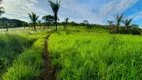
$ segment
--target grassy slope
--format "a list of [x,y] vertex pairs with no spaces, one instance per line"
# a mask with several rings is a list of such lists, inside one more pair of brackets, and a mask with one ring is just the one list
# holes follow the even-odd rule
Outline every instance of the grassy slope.
[[[66,32],[56,33],[52,34],[52,35],[49,40],[49,48],[53,64],[56,66],[60,66],[62,67],[60,71],[58,73],[58,79],[60,80],[64,79],[65,80],[84,80],[105,79],[113,79],[111,80],[119,79],[138,80],[142,78],[141,76],[142,66],[141,64],[142,60],[142,51],[141,53],[142,47],[142,40],[141,36],[121,35],[112,35],[108,34],[105,30],[99,29],[92,30],[92,32],[88,32],[88,30],[86,31],[83,27],[80,33],[80,27],[74,28],[76,27],[72,28],[69,27],[70,30]],[[8,68],[8,72],[3,75],[3,79],[6,80],[30,80],[34,79],[34,80],[38,78],[40,71],[40,69],[39,69],[42,64],[42,60],[41,55],[43,48],[43,42],[46,35],[40,31],[37,31],[37,33],[31,32],[23,31],[21,32],[25,34],[29,34],[27,35],[21,35],[19,36],[25,37],[30,40],[32,39],[36,39],[40,38],[33,46],[31,49],[24,51],[22,55],[20,55],[18,59],[13,62],[12,67]],[[15,32],[11,31],[10,33],[11,35]]]
[[124,80],[138,80],[142,79],[142,73],[141,75],[142,69],[142,42],[142,38],[141,36],[123,35],[112,35],[107,33],[97,32],[89,32],[91,33],[83,32],[77,32],[66,35],[65,31],[60,33],[61,34],[57,33],[53,34],[52,35],[49,40],[49,50],[51,55],[52,61],[55,66],[61,66],[61,69],[58,73],[58,79],[61,80],[94,80],[94,79],[98,80],[102,79],[117,80],[121,79]]
[[16,57],[17,59],[17,56],[23,52],[25,50],[31,46],[33,41],[31,39],[29,40],[25,37],[20,36],[15,34],[1,34],[0,37],[0,78],[3,72],[5,72],[8,67],[11,66],[12,62]]
[[12,65],[13,66],[9,68],[7,72],[3,75],[3,80],[34,80],[38,79],[40,73],[40,69],[42,65],[43,61],[42,58],[42,54],[44,46],[44,39],[47,35],[47,34],[43,32],[44,33],[36,33],[31,36],[30,37],[30,38],[37,37],[38,39],[29,50],[27,50],[20,55],[17,60],[16,59]]
[[[37,65],[32,68],[33,67],[28,67],[24,66],[26,65],[22,66],[24,63],[27,64],[26,61],[24,62],[23,60],[27,60],[25,59],[28,58],[30,58],[28,59],[27,59],[28,61],[31,57],[33,59],[38,57],[40,58],[36,60],[40,62],[42,59],[38,56],[41,56],[41,52],[42,50],[41,48],[45,46],[42,46],[42,40],[44,39],[47,34],[46,33],[45,34],[46,30],[43,31],[39,30],[35,32],[36,31],[32,31],[27,28],[28,29],[18,28],[12,28],[7,32],[4,30],[0,30],[0,80],[3,73],[6,77],[2,77],[6,80],[17,79],[19,80],[20,76],[23,77],[28,78],[23,74],[29,74],[31,73],[27,73],[31,71],[32,71],[34,67],[37,67]],[[27,49],[29,50],[26,49],[32,46],[31,45],[34,43],[34,44],[31,49]],[[7,68],[8,69],[8,72],[4,74],[4,72],[6,72]],[[10,74],[12,73],[12,71],[15,75],[15,76]],[[39,40],[35,43],[33,42],[37,40],[37,39]],[[27,69],[27,71],[23,72],[25,71],[22,69]],[[10,79],[9,79],[12,75],[14,77]],[[11,66],[12,63],[12,66],[9,70],[8,68]],[[35,74],[33,71],[33,78]],[[21,54],[22,52],[23,54],[19,56],[19,54]],[[32,55],[32,53],[35,53],[35,55]],[[22,71],[20,74],[20,70]],[[39,48],[39,49],[36,48],[40,47]],[[13,70],[10,69],[14,68],[13,69]],[[41,45],[37,45],[40,44],[41,44]],[[14,59],[14,64],[13,62]],[[29,63],[31,62],[30,60]],[[15,66],[18,65],[20,66]],[[18,78],[13,78],[16,77]],[[18,57],[18,61],[17,59]],[[41,66],[40,64],[39,66]],[[11,73],[9,73],[10,71]],[[19,65],[20,64],[22,65]],[[31,74],[32,75],[32,72]]]

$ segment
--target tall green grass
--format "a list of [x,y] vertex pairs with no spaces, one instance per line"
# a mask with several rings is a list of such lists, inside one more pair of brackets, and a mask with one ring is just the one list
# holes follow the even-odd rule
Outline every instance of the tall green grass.
[[142,78],[142,38],[141,36],[123,35],[114,35],[103,33],[91,33],[93,32],[87,33],[79,33],[67,34],[63,32],[59,33],[52,34],[50,38],[49,39],[49,49],[51,58],[54,65],[55,66],[61,67],[57,73],[57,79],[60,80],[141,80]]
[[40,69],[43,63],[42,57],[42,53],[44,48],[44,42],[46,35],[47,34],[45,34],[40,37],[42,38],[40,38],[34,43],[32,47],[24,52],[19,56],[17,60],[16,59],[12,65],[12,68],[11,66],[5,74],[4,74],[2,78],[4,79],[2,80],[38,80],[40,72]]
[[25,49],[29,48],[32,44],[29,40],[25,38],[18,35],[14,35],[13,33],[13,35],[9,34],[1,34],[0,37],[0,78],[3,72],[5,72],[8,67],[11,66],[12,63],[15,58],[17,58],[18,55],[22,53]]

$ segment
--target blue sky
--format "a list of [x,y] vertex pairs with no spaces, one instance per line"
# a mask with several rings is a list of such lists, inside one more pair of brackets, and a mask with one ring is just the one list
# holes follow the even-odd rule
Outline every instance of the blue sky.
[[[100,24],[107,24],[107,20],[114,20],[113,15],[115,15],[117,13],[123,13],[126,17],[127,18],[134,18],[134,21],[131,23],[140,24],[138,25],[142,26],[142,0],[62,0],[61,5],[60,12],[59,10],[59,15],[60,21],[63,21],[65,17],[66,18],[70,18],[70,21],[82,22],[83,20],[87,20],[91,23]],[[40,15],[40,20],[43,15],[52,14],[54,14],[49,6],[48,0],[4,0],[2,6],[4,6],[6,13],[2,16],[4,17],[22,19],[20,20],[30,21],[30,19],[28,17],[27,13],[34,12]]]

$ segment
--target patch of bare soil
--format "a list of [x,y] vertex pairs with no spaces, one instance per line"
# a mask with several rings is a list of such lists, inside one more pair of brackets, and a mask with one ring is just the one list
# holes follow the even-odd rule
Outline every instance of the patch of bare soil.
[[48,45],[48,38],[49,38],[51,34],[47,36],[44,43],[43,57],[44,62],[43,69],[40,75],[40,76],[39,80],[56,80],[55,70],[54,69],[54,65],[53,67],[49,56]]

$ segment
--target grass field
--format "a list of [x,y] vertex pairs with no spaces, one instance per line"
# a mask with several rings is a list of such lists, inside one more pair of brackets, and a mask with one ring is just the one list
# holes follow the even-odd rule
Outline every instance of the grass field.
[[[53,32],[49,38],[48,43],[49,56],[56,70],[56,72],[57,80],[141,80],[142,78],[142,37],[140,36],[129,35],[113,34],[109,34],[106,30],[98,28],[97,28],[90,30],[86,30],[86,28],[80,27],[68,27],[68,30],[64,31],[61,27],[58,32]],[[52,30],[42,30],[32,31],[29,29],[23,30],[25,29],[19,28],[21,29],[12,29],[11,28],[9,32],[2,31],[0,37],[0,79],[5,80],[38,80],[42,69],[43,61],[42,56],[44,45],[45,37],[50,33],[46,33]]]
[[50,55],[54,65],[59,67],[59,70],[57,74],[58,80],[141,80],[142,78],[142,38],[141,36],[123,35],[113,35],[106,33],[102,33],[92,32],[88,33],[82,32],[77,32],[71,33],[61,32],[59,33],[55,33],[50,37],[49,44],[49,50],[51,55]]
[[7,67],[11,66],[12,62],[16,57],[17,59],[17,56],[23,52],[25,50],[31,46],[32,42],[32,40],[29,40],[24,37],[18,36],[20,35],[8,34],[1,34],[0,37],[0,75],[1,77],[1,73],[5,72],[6,68],[9,68]]
[[43,60],[42,59],[42,54],[44,46],[44,39],[48,34],[47,35],[46,31],[35,31],[37,32],[28,29],[18,28],[11,28],[7,33],[5,30],[1,30],[0,41],[0,80],[19,80],[26,79],[24,80],[33,79],[37,79],[40,73],[40,68],[42,65]]

